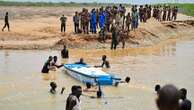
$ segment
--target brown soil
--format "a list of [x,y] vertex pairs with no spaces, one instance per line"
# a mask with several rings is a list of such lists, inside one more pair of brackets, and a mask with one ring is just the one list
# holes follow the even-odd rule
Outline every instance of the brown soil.
[[[50,48],[55,49],[60,49],[65,43],[70,48],[110,48],[110,41],[111,35],[109,32],[109,39],[104,43],[99,42],[98,34],[91,34],[87,35],[81,34],[77,35],[73,33],[73,26],[72,17],[75,11],[80,11],[82,7],[23,7],[0,7],[0,11],[2,14],[0,16],[1,19],[0,24],[3,28],[4,23],[3,21],[4,13],[8,11],[10,15],[10,23],[11,31],[8,33],[6,29],[4,32],[0,31],[0,49],[46,49]],[[139,47],[152,46],[168,39],[175,38],[193,38],[194,28],[194,18],[185,15],[179,14],[178,16],[178,20],[174,22],[158,22],[152,18],[146,23],[141,23],[139,28],[135,31],[131,31],[129,35],[129,39],[127,39],[126,47]],[[62,14],[68,17],[67,26],[67,33],[60,33],[60,23],[59,19]]]

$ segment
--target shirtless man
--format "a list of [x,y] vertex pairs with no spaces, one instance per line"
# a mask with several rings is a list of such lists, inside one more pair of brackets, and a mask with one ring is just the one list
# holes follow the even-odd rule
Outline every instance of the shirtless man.
[[106,68],[110,68],[110,64],[108,60],[107,61],[107,57],[108,56],[104,55],[102,57],[102,64],[99,66],[94,66],[97,67],[104,67],[104,64]]

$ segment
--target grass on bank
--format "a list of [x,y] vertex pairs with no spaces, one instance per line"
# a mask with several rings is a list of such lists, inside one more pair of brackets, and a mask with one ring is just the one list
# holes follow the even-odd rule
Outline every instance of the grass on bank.
[[181,13],[183,13],[190,16],[194,16],[194,4],[177,4],[177,5],[179,8]]
[[[68,2],[69,3],[63,2],[56,3],[52,2],[22,2],[6,1],[2,1],[0,0],[0,6],[30,6],[45,7],[58,7],[62,6],[67,7],[96,7],[103,6],[114,5],[118,5],[120,4],[108,3],[95,3],[97,2],[89,3],[84,3]],[[124,4],[122,5],[129,6],[130,6],[130,4]]]
[[[63,2],[59,3],[47,2],[20,2],[6,1],[2,1],[0,0],[0,6],[29,6],[44,7],[58,7],[62,6],[65,7],[97,7],[111,5],[117,5],[119,4],[107,3],[109,4],[105,3],[95,3],[97,2],[91,3],[79,3],[71,2],[67,3]],[[169,4],[173,6],[176,5],[179,7],[179,11],[182,13],[190,16],[194,16],[194,3],[192,4]],[[122,4],[126,6],[131,6],[131,4]]]

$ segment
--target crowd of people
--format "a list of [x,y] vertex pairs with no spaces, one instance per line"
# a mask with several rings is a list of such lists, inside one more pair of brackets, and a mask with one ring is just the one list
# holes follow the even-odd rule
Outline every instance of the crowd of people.
[[89,30],[92,33],[97,33],[97,29],[99,26],[100,30],[104,29],[108,32],[111,32],[111,27],[115,25],[119,28],[122,29],[129,31],[131,26],[131,28],[132,30],[138,28],[139,21],[141,22],[145,22],[152,17],[156,18],[159,21],[167,21],[176,20],[178,11],[178,7],[177,6],[171,7],[173,6],[161,5],[153,5],[155,6],[149,5],[140,5],[138,10],[138,6],[137,5],[133,5],[131,9],[131,14],[129,10],[129,12],[127,12],[126,7],[121,4],[118,7],[114,5],[115,6],[110,6],[98,8],[97,9],[93,8],[90,13],[88,10],[89,9],[83,8],[82,12],[75,12],[75,16],[74,14],[73,19],[75,29],[75,33],[80,33],[82,32],[86,34],[89,34]]
[[[157,108],[158,106],[158,110],[192,110],[192,103],[187,97],[187,89],[183,88],[179,89],[175,86],[170,84],[166,84],[168,85],[164,85],[161,89],[160,85],[156,85],[155,88],[155,90],[157,94],[156,103]],[[93,98],[101,98],[102,96],[102,91],[100,85],[97,91],[96,87],[95,89],[92,89],[90,84],[88,83],[86,83],[86,89],[82,89],[82,87],[78,85],[73,85],[71,89],[71,93],[69,95],[66,100],[66,103],[65,110],[81,110],[80,96],[86,96],[82,93],[85,92],[96,92],[97,97],[90,97]],[[50,84],[51,88],[50,91],[52,94],[56,94],[56,90],[57,86],[55,82],[51,82]],[[64,90],[65,90],[64,86],[61,91],[61,93],[62,95]]]
[[55,71],[56,71],[57,68],[59,68],[63,67],[64,64],[59,64],[61,65],[57,64],[58,57],[56,56],[49,56],[48,59],[43,66],[41,72],[44,73],[49,73],[50,70]]
[[[111,49],[116,49],[118,42],[122,42],[124,49],[125,43],[125,38],[131,30],[135,30],[139,26],[139,22],[146,23],[148,19],[152,17],[159,21],[171,21],[177,19],[178,7],[176,6],[173,7],[164,5],[164,6],[159,5],[155,6],[147,5],[139,5],[139,9],[137,5],[132,6],[131,12],[127,12],[126,7],[120,4],[119,6],[112,6],[102,7],[98,9],[92,9],[90,13],[87,8],[83,8],[82,12],[75,12],[75,15],[73,17],[74,26],[74,30],[76,34],[82,33],[87,34],[91,33],[96,34],[97,32],[97,28],[99,28],[99,35],[105,43],[106,37],[106,33],[108,32],[112,33],[112,38]],[[173,85],[166,85],[161,88],[160,85],[156,85],[155,90],[157,94],[156,104],[159,110],[191,110],[192,106],[191,101],[187,97],[187,89],[183,88],[179,90]],[[81,94],[82,96],[82,87],[78,85],[74,85],[71,89],[71,92],[67,98],[66,103],[66,110],[81,110],[80,99]],[[64,64],[57,65],[57,56],[49,56],[48,60],[45,63],[42,69],[41,73],[49,73],[49,70],[56,70],[56,68],[61,68]],[[97,92],[97,98],[101,98],[102,94],[101,88],[99,86],[98,90],[91,90],[91,84],[88,83],[86,84],[87,88],[83,92]],[[110,65],[106,55],[102,55],[102,64],[94,67],[103,67],[110,68]],[[64,15],[60,18],[61,24],[61,32],[66,32],[66,23],[67,19]],[[65,45],[61,53],[61,58],[69,58],[69,51]],[[51,88],[50,91],[52,94],[56,94],[57,85],[54,81],[50,83]],[[2,32],[7,27],[9,32],[9,27],[8,12],[6,12],[5,19],[5,24],[2,29]],[[76,64],[86,64],[82,57],[79,62],[76,62]],[[131,80],[128,76],[125,81],[120,83],[127,83]],[[65,89],[63,86],[61,93],[62,94]]]
[[[176,20],[177,18],[178,8],[177,6],[157,5],[151,6],[153,5],[139,5],[141,6],[134,5],[132,6],[131,11],[127,11],[126,7],[121,4],[118,6],[109,6],[97,8],[95,9],[94,7],[91,11],[87,10],[89,9],[83,8],[81,12],[75,12],[75,15],[73,16],[74,30],[75,33],[78,34],[80,33],[89,34],[89,32],[94,34],[99,33],[99,37],[102,42],[105,42],[107,37],[107,33],[112,33],[112,36],[111,49],[116,49],[120,41],[122,44],[122,48],[126,47],[125,46],[125,42],[128,37],[130,30],[134,30],[138,28],[139,24],[139,22],[145,22],[152,17],[159,21],[167,21]],[[61,23],[61,32],[66,32],[66,25],[67,19],[68,18],[63,15],[60,19]],[[10,31],[8,12],[6,12],[5,19],[5,24],[2,29],[3,32],[6,27],[7,27],[9,32],[9,29]],[[96,30],[99,28],[99,31]]]
[[90,31],[93,35],[97,33],[97,29],[99,28],[99,37],[101,41],[105,42],[105,41],[107,37],[107,33],[112,33],[112,38],[111,49],[116,49],[117,45],[121,42],[122,42],[122,48],[126,47],[125,46],[125,41],[128,36],[128,34],[130,30],[134,30],[138,28],[139,24],[139,22],[145,23],[149,19],[152,17],[159,21],[169,21],[176,20],[177,18],[178,8],[177,6],[157,5],[153,6],[149,5],[141,5],[138,7],[137,5],[133,5],[131,9],[131,11],[127,11],[126,7],[121,4],[118,6],[112,6],[102,7],[95,9],[94,7],[89,13],[89,9],[83,8],[81,12],[75,12],[75,15],[73,16],[74,28],[74,32],[77,34],[81,33],[88,34],[89,34]]
[[[58,68],[64,67],[62,66],[65,64],[57,64],[58,58],[57,56],[49,56],[45,63],[44,64],[41,71],[42,73],[46,73],[48,74],[50,70],[54,71]],[[99,67],[103,67],[110,68],[110,64],[108,60],[107,61],[107,57],[106,55],[102,55],[102,64],[100,65],[93,66],[97,68]],[[64,45],[62,50],[61,51],[61,58],[66,59],[70,58],[69,57],[69,51],[67,47],[65,46],[67,45]],[[81,59],[77,62],[74,63],[76,64],[80,64],[87,65],[87,63],[85,63],[83,58],[79,58]]]
[[[156,105],[158,108],[158,110],[191,110],[192,106],[192,102],[187,98],[187,89],[183,88],[179,89],[173,85],[164,85],[162,88],[158,83],[155,87],[156,95],[157,93]],[[86,83],[86,88],[84,89],[79,85],[73,85],[71,89],[71,93],[69,95],[66,100],[66,110],[81,110],[80,96],[86,96],[92,98],[100,98],[104,97],[102,89],[100,85],[96,86],[91,85],[90,83]],[[47,64],[51,66],[50,68],[51,70],[53,65],[56,68],[60,68],[63,64],[62,65],[58,65],[56,64],[57,60],[57,58],[55,55],[54,57],[50,56],[45,64]],[[102,58],[102,64],[99,66],[94,66],[97,67],[103,67],[110,68],[110,65],[106,55],[103,55]],[[55,82],[51,82],[50,85],[50,93],[54,94],[58,93],[56,91],[57,85]],[[69,58],[68,51],[68,50],[65,45],[64,48],[61,52],[61,56],[64,58]],[[92,92],[96,93],[96,96],[88,96],[83,93]],[[76,64],[82,64],[86,65],[86,64],[83,59],[84,58],[80,58],[80,61],[75,63]],[[126,77],[126,79],[125,80],[120,82],[121,83],[129,83],[131,79],[129,78],[131,77]],[[63,94],[65,87],[62,87],[60,94]],[[43,69],[45,66],[44,64],[44,66]]]
[[157,93],[157,95],[156,104],[159,110],[190,110],[192,109],[192,105],[191,101],[187,98],[187,90],[184,88],[179,89],[173,85],[169,84],[167,85],[166,85],[161,88],[160,89],[160,85],[156,85],[155,88],[155,89]]
[[[158,110],[191,110],[192,106],[192,105],[191,101],[187,98],[187,90],[185,88],[181,88],[179,91],[178,88],[173,85],[169,84],[167,84],[161,88],[157,85],[156,87],[158,88],[157,94],[156,105],[158,108]],[[83,91],[82,90],[81,86],[74,85],[71,89],[72,93],[67,97],[66,104],[66,109],[64,110],[81,110],[80,100],[80,96],[81,96]],[[97,96],[101,96],[101,92],[98,91],[97,94],[98,92]],[[90,85],[88,85],[89,87],[90,89]],[[99,98],[101,97],[96,97]]]

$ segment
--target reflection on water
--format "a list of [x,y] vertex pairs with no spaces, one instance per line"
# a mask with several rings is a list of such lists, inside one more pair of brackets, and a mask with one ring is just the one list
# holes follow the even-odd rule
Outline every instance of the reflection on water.
[[[121,84],[117,87],[103,87],[104,99],[92,99],[86,96],[81,96],[83,110],[117,110],[121,108],[125,110],[142,110],[149,109],[156,110],[155,103],[155,94],[153,90],[156,83],[163,85],[167,83],[171,83],[176,84],[179,88],[184,87],[188,89],[188,97],[194,102],[194,94],[193,82],[194,76],[193,72],[194,60],[194,41],[184,42],[182,43],[175,40],[169,40],[169,42],[165,42],[153,47],[131,49],[119,49],[115,51],[105,50],[84,50],[76,49],[70,50],[70,59],[66,60],[62,59],[58,63],[70,63],[78,61],[82,56],[88,64],[95,65],[101,64],[101,55],[106,54],[111,64],[111,68],[104,71],[115,74],[120,77],[124,78],[129,75],[132,79],[130,84]],[[84,87],[80,82],[65,74],[62,69],[50,72],[50,74],[41,74],[40,71],[48,56],[53,55],[60,57],[60,51],[18,51],[2,50],[0,54],[0,108],[3,110],[33,110],[35,109],[40,110],[44,109],[49,110],[62,110],[65,106],[65,100],[70,92],[70,89],[73,84],[80,84]],[[58,93],[57,95],[53,95],[49,94],[49,85],[50,81],[55,81],[58,85],[57,89]],[[63,95],[59,94],[62,87],[66,88]],[[88,94],[92,96],[96,94]]]

